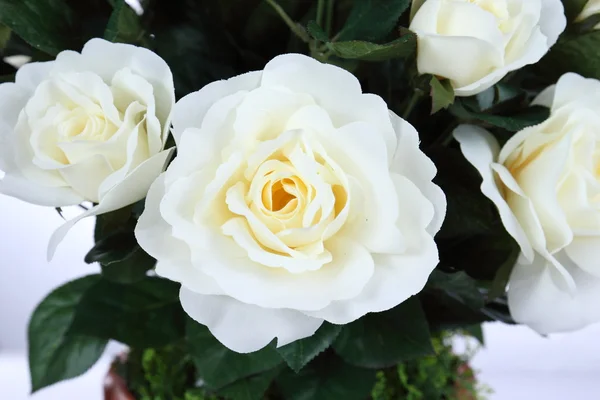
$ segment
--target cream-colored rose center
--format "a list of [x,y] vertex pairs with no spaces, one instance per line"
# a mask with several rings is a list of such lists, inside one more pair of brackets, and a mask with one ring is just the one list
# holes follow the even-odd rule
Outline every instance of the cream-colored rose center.
[[[247,159],[243,173],[238,175],[241,179],[234,183],[227,191],[225,200],[233,217],[223,225],[223,232],[251,253],[254,248],[280,256],[303,260],[303,264],[289,266],[283,259],[271,266],[297,270],[313,270],[330,261],[331,257],[324,243],[341,229],[346,220],[350,201],[348,180],[343,172],[314,138],[297,132],[287,132],[278,138],[262,142]],[[246,221],[241,224],[239,216]]]

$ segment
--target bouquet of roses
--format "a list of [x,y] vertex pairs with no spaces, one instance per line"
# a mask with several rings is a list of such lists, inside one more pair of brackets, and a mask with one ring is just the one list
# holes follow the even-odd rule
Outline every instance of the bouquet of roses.
[[0,90],[0,192],[34,204],[57,208],[79,205],[84,211],[58,228],[48,242],[49,260],[72,226],[83,218],[95,217],[95,246],[86,254],[85,263],[99,263],[102,272],[69,282],[50,293],[36,308],[29,325],[29,357],[33,391],[81,374],[99,359],[110,339],[129,346],[127,359],[114,363],[113,375],[124,381],[130,396],[140,399],[430,399],[473,398],[473,378],[463,358],[453,355],[447,339],[457,332],[481,338],[481,322],[525,323],[540,334],[576,330],[600,319],[600,80],[600,0],[144,0],[0,0],[0,47],[3,57]]

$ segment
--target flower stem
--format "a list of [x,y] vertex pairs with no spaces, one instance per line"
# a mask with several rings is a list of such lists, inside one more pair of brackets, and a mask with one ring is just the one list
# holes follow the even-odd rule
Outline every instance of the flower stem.
[[318,0],[317,11],[316,20],[317,24],[321,27],[323,27],[323,20],[326,0]]
[[328,0],[327,4],[327,8],[325,26],[325,31],[327,35],[327,37],[329,37],[331,33],[334,8],[334,6],[335,0]]
[[300,25],[293,21],[281,6],[274,0],[265,0],[279,15],[282,19],[288,26],[293,33],[300,38],[303,42],[308,43],[310,42],[310,38],[307,33]]
[[411,98],[410,99],[408,104],[402,115],[403,119],[408,120],[408,118],[412,112],[414,108],[418,103],[421,97],[420,93],[416,91],[414,91]]

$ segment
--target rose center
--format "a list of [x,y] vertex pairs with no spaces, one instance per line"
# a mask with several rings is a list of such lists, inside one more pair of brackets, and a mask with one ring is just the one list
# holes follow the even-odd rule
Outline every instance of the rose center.
[[280,211],[290,203],[291,201],[296,199],[296,196],[292,193],[290,193],[289,185],[295,185],[291,180],[287,179],[285,180],[289,181],[284,184],[284,180],[277,181],[270,189],[270,195],[271,199],[270,204],[267,204],[267,209],[274,212]]

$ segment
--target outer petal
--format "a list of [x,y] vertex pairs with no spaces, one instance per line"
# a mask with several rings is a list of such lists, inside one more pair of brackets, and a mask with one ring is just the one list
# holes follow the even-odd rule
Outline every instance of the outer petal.
[[[502,51],[483,40],[474,37],[429,35],[419,35],[418,42],[418,54],[417,63],[420,74],[428,73],[445,77],[451,80],[457,95],[470,95],[484,90],[494,84],[493,79],[487,71],[492,70],[497,71],[503,67],[503,55]],[[496,81],[506,74],[506,70]]]
[[0,182],[0,193],[17,198],[26,202],[43,206],[60,207],[79,204],[86,200],[71,189],[66,187],[45,187],[34,183],[18,174],[6,174],[4,178]]
[[391,171],[406,177],[414,183],[428,200],[432,202],[435,210],[434,218],[429,224],[427,230],[431,235],[435,235],[442,226],[446,213],[446,197],[440,187],[433,183],[433,179],[437,172],[435,165],[419,148],[419,138],[418,133],[412,125],[391,111],[390,112],[390,117],[397,135],[398,135],[398,145],[390,166]]
[[517,263],[514,268],[509,282],[508,299],[511,314],[517,322],[526,324],[541,334],[572,331],[600,321],[600,280],[597,276],[591,275],[578,268],[568,257],[562,252],[556,255],[560,263],[565,266],[575,282],[576,290],[573,294],[561,289],[561,278],[555,276],[554,269],[542,256],[537,256],[532,265]]
[[175,103],[175,98],[173,78],[170,68],[162,58],[148,49],[127,44],[113,43],[95,37],[86,43],[81,54],[71,51],[63,51],[57,57],[55,64],[55,71],[92,71],[100,75],[105,82],[110,82],[115,74],[123,68],[129,68],[133,72],[143,77],[151,83],[154,88],[154,94],[156,101],[156,116],[164,123],[163,130],[165,140],[170,126],[170,115]]
[[562,1],[558,0],[542,0],[542,11],[539,23],[541,31],[547,39],[547,46],[550,47],[554,45],[566,27],[567,22]]
[[[207,274],[212,276],[225,293],[247,303],[267,308],[287,308],[305,310],[318,310],[328,305],[334,300],[351,300],[361,292],[373,274],[374,269],[372,255],[360,244],[341,237],[335,236],[326,243],[327,249],[333,254],[332,262],[315,271],[310,271],[299,274],[292,274],[280,269],[269,268],[249,260],[246,254],[236,257],[235,251],[218,251],[210,255],[205,250],[192,248],[192,262]],[[227,243],[220,242],[215,237],[211,247],[218,249],[227,249]]]
[[324,319],[332,323],[343,324],[353,321],[370,312],[380,312],[394,307],[422,290],[427,281],[429,276],[439,261],[437,247],[432,236],[425,231],[425,227],[430,223],[433,213],[433,208],[417,187],[407,179],[401,176],[395,176],[394,181],[397,191],[402,193],[400,224],[406,230],[408,248],[404,254],[398,255],[389,255],[377,254],[373,256],[375,263],[374,273],[367,285],[359,295],[344,301],[335,301],[330,305],[318,311],[304,312],[308,315]]
[[498,156],[500,149],[498,144],[494,137],[488,132],[481,128],[470,125],[461,125],[455,130],[453,134],[455,138],[460,144],[461,150],[466,159],[478,170],[482,177],[481,191],[487,197],[496,205],[505,228],[510,235],[516,240],[527,259],[532,261],[534,256],[532,246],[524,230],[507,203],[504,199],[497,185],[492,167]]
[[470,96],[479,93],[500,81],[508,72],[516,70],[528,65],[537,63],[548,51],[547,38],[543,35],[539,29],[536,29],[529,40],[526,47],[523,51],[523,55],[512,62],[502,67],[497,69],[475,82],[462,87],[455,87],[455,94],[458,96]]
[[106,193],[102,199],[101,203],[85,212],[73,219],[66,222],[54,232],[50,239],[47,251],[47,255],[48,261],[52,259],[57,247],[71,228],[80,220],[86,217],[97,215],[113,211],[133,203],[145,197],[153,181],[161,174],[172,154],[174,149],[170,149],[157,154],[143,162],[135,169],[121,182]]
[[599,279],[600,279],[600,238],[596,237],[576,237],[571,244],[564,249],[569,258],[580,268]]
[[192,266],[189,247],[183,242],[175,238],[172,234],[172,228],[162,217],[160,213],[160,203],[165,193],[165,174],[163,173],[151,185],[147,195],[144,211],[140,217],[135,229],[136,240],[146,252],[158,260],[155,271],[160,276],[179,282],[185,282],[186,286],[197,293],[208,294],[222,294],[223,292],[212,278]]
[[15,78],[15,82],[18,86],[27,90],[32,94],[43,80],[47,79],[53,70],[55,65],[53,61],[47,62],[38,62],[28,63],[20,67],[17,71]]
[[[593,79],[587,79],[575,73],[568,72],[560,77],[556,85],[552,86],[546,90],[550,91],[550,88],[554,87],[552,102],[549,104],[543,104],[551,107],[553,111],[568,104],[579,100],[592,94],[596,96],[600,93],[600,81]],[[543,95],[547,97],[550,95],[544,91],[536,98],[536,102],[541,104],[539,98]]]
[[191,127],[198,128],[202,126],[204,118],[208,111],[215,103],[223,98],[241,91],[249,91],[258,87],[262,76],[262,71],[253,71],[225,80],[215,81],[205,86],[198,91],[188,94],[177,102],[173,114],[173,128],[172,132],[178,147],[180,143],[181,136],[184,130]]
[[180,296],[182,306],[188,315],[201,324],[206,325],[214,336],[223,344],[231,350],[241,353],[247,353],[259,350],[269,344],[273,339],[277,337],[277,348],[298,340],[313,335],[323,322],[322,319],[308,317],[298,311],[286,309],[267,309],[252,305],[246,304],[227,296],[202,295],[195,293],[182,285]]

